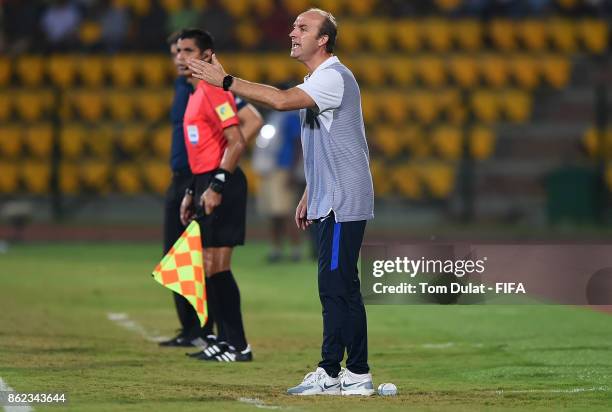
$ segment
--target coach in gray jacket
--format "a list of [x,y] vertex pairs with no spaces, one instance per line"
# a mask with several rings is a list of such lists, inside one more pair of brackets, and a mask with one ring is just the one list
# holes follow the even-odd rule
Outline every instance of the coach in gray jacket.
[[[319,294],[323,309],[323,328],[322,359],[315,371],[307,374],[302,383],[288,390],[289,394],[304,395],[372,395],[374,390],[367,360],[367,321],[359,286],[357,262],[367,220],[373,218],[373,189],[369,163],[369,155],[363,120],[359,87],[352,73],[333,54],[337,31],[336,21],[331,14],[319,9],[311,9],[298,16],[289,35],[291,39],[291,56],[307,66],[309,73],[302,84],[288,90],[280,90],[271,86],[249,82],[227,74],[214,55],[212,64],[197,60],[190,61],[189,65],[196,77],[223,88],[254,102],[281,111],[301,109],[301,134],[307,187],[296,209],[296,223],[302,230],[313,224],[318,236],[318,274]],[[341,362],[347,351],[346,369],[341,369]]]

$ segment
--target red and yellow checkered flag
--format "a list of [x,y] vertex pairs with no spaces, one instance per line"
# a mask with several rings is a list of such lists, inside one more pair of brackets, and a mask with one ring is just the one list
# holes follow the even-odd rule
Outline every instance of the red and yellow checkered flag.
[[177,241],[156,267],[152,274],[155,280],[167,288],[185,297],[195,309],[202,326],[207,322],[207,302],[205,283],[200,228],[196,221],[192,221]]

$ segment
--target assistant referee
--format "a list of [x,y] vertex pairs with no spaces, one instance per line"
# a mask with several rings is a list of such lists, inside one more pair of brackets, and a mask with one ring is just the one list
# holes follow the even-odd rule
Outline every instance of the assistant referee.
[[[291,39],[291,56],[304,64],[309,72],[303,83],[289,90],[280,90],[271,86],[249,82],[227,74],[214,55],[211,64],[201,60],[191,60],[189,64],[194,76],[216,86],[220,86],[252,101],[281,111],[301,109],[301,132],[307,188],[296,209],[296,224],[303,229],[315,222],[314,228],[318,237],[318,274],[319,294],[323,309],[323,331],[322,358],[317,369],[306,376],[302,383],[288,390],[289,394],[304,395],[328,394],[333,395],[372,395],[374,391],[367,358],[367,328],[365,308],[361,296],[357,268],[357,262],[367,220],[373,218],[373,187],[369,164],[369,155],[361,107],[360,89],[353,75],[333,54],[337,31],[335,18],[329,13],[319,9],[311,9],[298,16],[289,35]],[[347,351],[346,370],[341,371],[341,362]]]

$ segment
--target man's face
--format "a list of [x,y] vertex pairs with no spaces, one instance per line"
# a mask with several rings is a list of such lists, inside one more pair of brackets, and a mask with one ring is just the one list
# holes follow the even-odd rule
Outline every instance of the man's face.
[[178,60],[177,43],[173,43],[170,47],[170,51],[173,62],[177,71],[177,75],[181,75],[179,68]]
[[211,53],[209,49],[203,52],[198,47],[194,39],[188,38],[185,39],[179,39],[176,45],[177,55],[176,54],[175,65],[176,65],[178,74],[182,76],[190,77],[192,73],[187,64],[187,61],[192,58],[202,59],[209,62]]
[[293,28],[289,35],[291,39],[291,49],[290,56],[300,61],[306,61],[315,54],[319,47],[319,41],[318,36],[319,30],[324,19],[324,17],[315,12],[305,12],[298,16],[294,23]]

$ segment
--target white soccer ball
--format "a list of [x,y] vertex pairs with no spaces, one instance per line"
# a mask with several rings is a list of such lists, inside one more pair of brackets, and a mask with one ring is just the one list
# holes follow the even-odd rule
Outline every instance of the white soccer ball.
[[396,385],[392,383],[383,383],[378,386],[378,394],[382,396],[393,396],[397,395],[398,391]]

